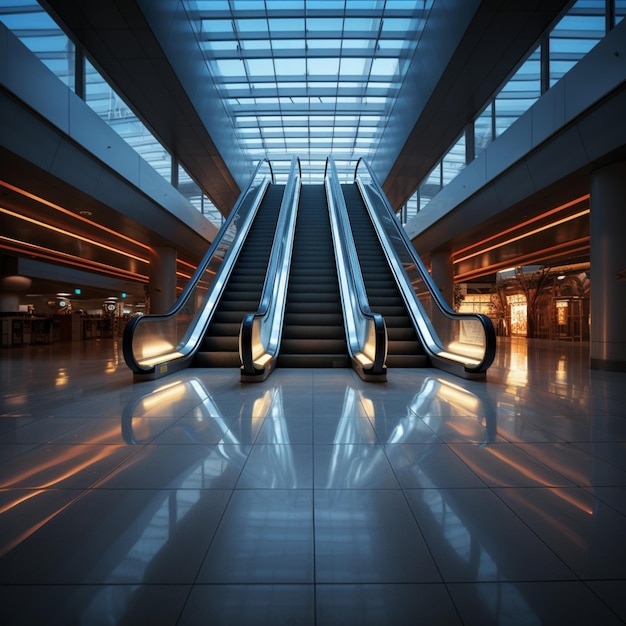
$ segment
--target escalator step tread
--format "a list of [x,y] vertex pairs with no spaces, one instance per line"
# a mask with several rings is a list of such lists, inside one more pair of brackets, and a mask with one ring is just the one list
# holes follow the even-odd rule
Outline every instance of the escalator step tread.
[[389,341],[415,341],[415,334],[412,328],[408,327],[404,325],[397,327],[392,326],[387,323],[387,332]]
[[297,338],[299,339],[283,339],[281,342],[281,354],[347,354],[347,346],[345,340],[323,339]]
[[392,354],[420,354],[424,353],[423,347],[422,347],[420,342],[416,341],[388,341],[388,352]]
[[234,337],[226,336],[206,336],[202,345],[202,349],[209,352],[218,351],[216,352],[225,351],[233,351],[238,353],[239,348],[238,335]]
[[236,368],[240,367],[241,363],[238,351],[237,352],[229,351],[225,352],[213,351],[212,352],[200,351],[194,356],[194,366],[199,367],[213,367]]
[[299,327],[290,327],[286,328],[283,334],[283,341],[290,339],[336,339],[341,340],[345,345],[345,332],[343,326],[310,325]]
[[[319,314],[303,313],[289,313],[285,320],[285,326],[293,327],[295,328],[308,326],[312,324],[316,326],[322,325],[334,327],[339,327],[343,328],[343,318],[342,313],[340,311],[333,313],[323,313]],[[284,332],[288,332],[286,327]]]

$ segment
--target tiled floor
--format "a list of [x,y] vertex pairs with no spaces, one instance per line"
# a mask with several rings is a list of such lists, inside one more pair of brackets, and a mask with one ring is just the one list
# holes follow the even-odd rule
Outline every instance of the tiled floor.
[[117,344],[108,340],[0,351],[0,623],[5,624],[124,624],[157,626],[163,624],[432,625],[622,624],[626,619],[626,374],[590,371],[585,344],[502,339],[487,382],[465,381],[434,369],[390,370],[387,384],[364,383],[349,370],[277,370],[265,383],[242,385],[235,369],[189,370],[155,382],[133,383]]

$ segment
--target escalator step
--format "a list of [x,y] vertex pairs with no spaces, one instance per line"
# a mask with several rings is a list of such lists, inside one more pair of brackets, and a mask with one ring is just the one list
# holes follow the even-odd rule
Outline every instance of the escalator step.
[[311,324],[316,324],[322,326],[343,326],[343,315],[340,308],[339,311],[329,313],[316,311],[315,313],[297,313],[292,310],[289,314],[289,318],[285,317],[285,321],[291,326],[307,326]]
[[345,337],[338,340],[331,339],[311,338],[306,338],[300,337],[296,339],[283,339],[281,342],[281,353],[293,355],[304,354],[315,354],[324,355],[347,354],[345,341]]
[[314,324],[308,324],[301,327],[295,326],[289,326],[284,330],[282,341],[293,339],[335,339],[345,341],[345,335],[343,327]]
[[392,325],[387,324],[387,332],[389,341],[412,341],[417,343],[415,339],[415,334],[412,328],[408,328],[404,325],[396,327]]
[[210,352],[230,351],[238,353],[239,344],[238,341],[238,336],[233,337],[231,336],[222,336],[212,335],[207,337],[203,345],[203,351]]

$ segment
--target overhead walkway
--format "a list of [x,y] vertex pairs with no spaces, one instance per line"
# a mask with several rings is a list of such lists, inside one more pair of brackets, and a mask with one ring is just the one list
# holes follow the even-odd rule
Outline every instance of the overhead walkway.
[[324,185],[301,185],[299,160],[294,158],[286,186],[275,185],[269,163],[263,161],[174,308],[164,315],[146,315],[132,320],[125,329],[123,353],[136,380],[157,378],[185,367],[240,367],[242,381],[262,381],[277,367],[352,367],[364,380],[385,381],[388,367],[436,366],[466,377],[483,377],[495,354],[495,335],[489,319],[483,316],[455,314],[442,299],[396,219],[369,167],[361,160],[357,166],[354,184],[340,185],[332,158],[328,160]]

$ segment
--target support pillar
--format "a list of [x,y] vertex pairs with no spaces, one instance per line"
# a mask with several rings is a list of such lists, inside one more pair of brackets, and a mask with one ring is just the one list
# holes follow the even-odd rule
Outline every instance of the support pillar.
[[431,255],[431,275],[435,283],[439,289],[442,296],[452,308],[454,305],[454,268],[452,256],[449,252],[433,252]]
[[19,312],[20,293],[26,291],[30,286],[32,281],[29,277],[18,275],[19,266],[17,257],[0,254],[0,312]]
[[626,310],[626,247],[624,241],[626,230],[626,162],[619,162],[600,168],[592,173],[590,195],[591,296],[590,361],[591,368],[605,370],[626,371],[626,325],[623,320]]
[[164,313],[168,311],[176,300],[176,265],[177,257],[175,248],[165,247],[156,247],[150,257],[150,272],[148,289],[149,305],[149,313]]
[[19,312],[19,296],[17,293],[11,292],[0,291],[0,312],[4,313],[15,312]]

